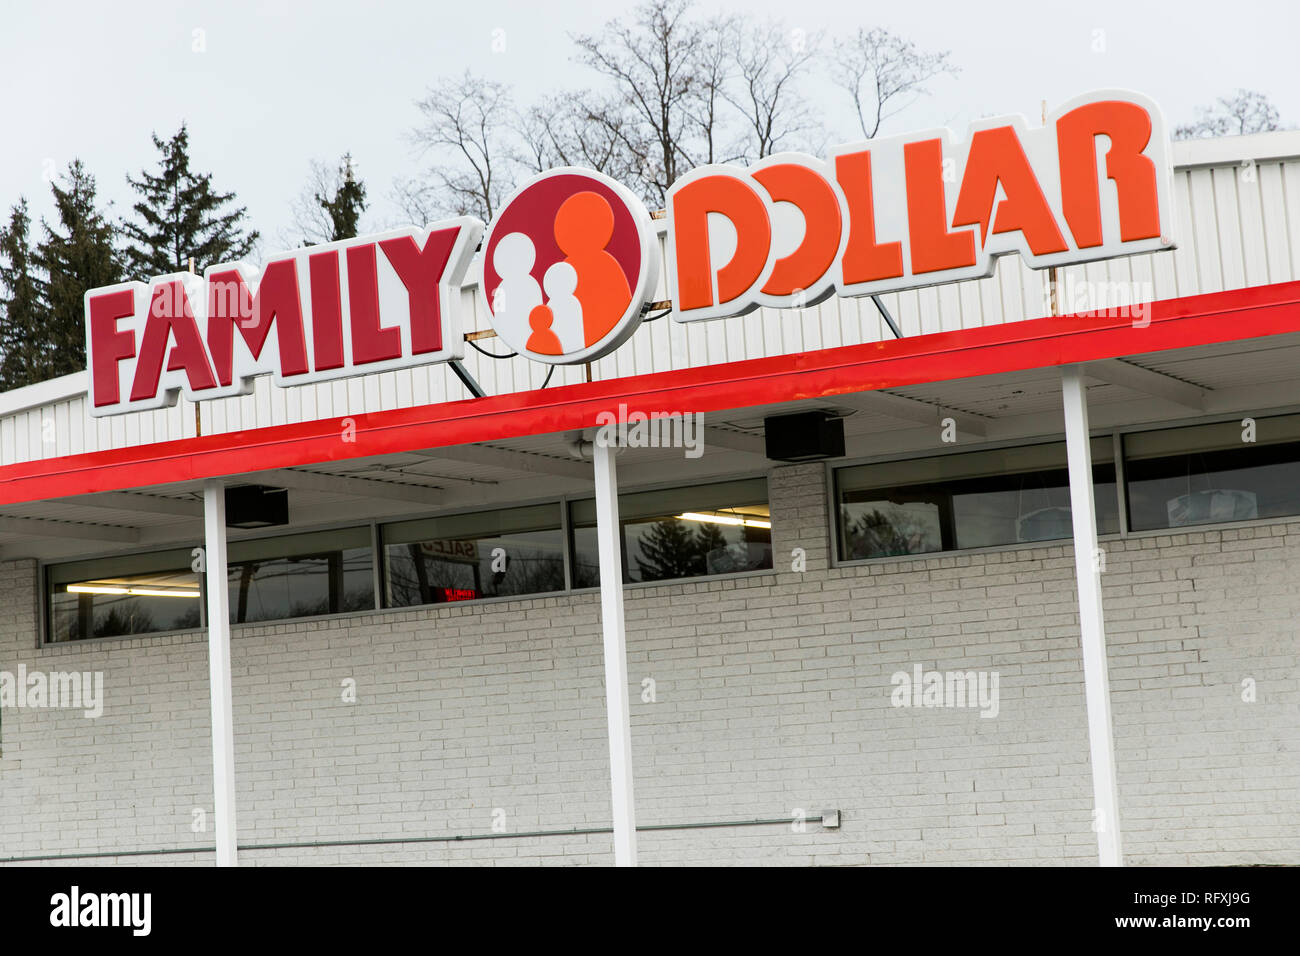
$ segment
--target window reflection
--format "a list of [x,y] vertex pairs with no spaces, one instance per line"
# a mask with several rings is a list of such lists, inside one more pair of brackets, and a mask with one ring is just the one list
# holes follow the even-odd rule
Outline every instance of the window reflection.
[[59,642],[197,628],[201,623],[201,592],[198,574],[189,568],[190,552],[178,550],[144,555],[134,555],[49,566],[47,570],[48,605],[50,641]]
[[383,527],[387,607],[395,607],[557,591],[565,588],[563,541],[558,503],[394,523]]
[[370,535],[368,528],[347,529],[233,542],[229,545],[228,580],[231,622],[245,623],[370,609],[374,607],[374,597]]
[[[624,581],[649,582],[772,568],[771,521],[765,478],[621,495],[619,501]],[[594,500],[572,502],[574,587],[589,587],[599,585],[599,561]]]
[[905,489],[883,489],[861,501],[845,501],[841,506],[842,533],[845,541],[845,557],[878,557],[915,554],[943,550],[943,525],[946,515],[943,496],[938,496],[939,500],[925,500]]
[[1239,421],[1156,431],[1127,435],[1124,439],[1129,514],[1132,530],[1169,529],[1211,523],[1300,515],[1300,416],[1281,416],[1257,420],[1251,441],[1245,441]]
[[[839,550],[841,559],[852,560],[1064,539],[1072,534],[1069,485],[1065,444],[1060,442],[849,467],[836,471],[839,518]],[[1092,443],[1095,508],[1099,534],[1119,531],[1112,441],[1101,437]]]

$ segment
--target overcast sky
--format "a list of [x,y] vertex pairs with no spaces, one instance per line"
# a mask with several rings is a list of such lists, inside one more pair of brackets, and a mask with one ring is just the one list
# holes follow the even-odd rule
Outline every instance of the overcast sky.
[[[468,68],[512,85],[524,103],[541,90],[588,85],[596,79],[572,59],[571,33],[597,30],[606,19],[631,11],[633,2],[429,2],[200,3],[194,2],[5,3],[0,10],[0,67],[5,89],[0,154],[0,206],[27,196],[37,217],[50,214],[46,177],[74,157],[82,158],[119,214],[132,202],[123,176],[156,162],[150,131],[168,134],[188,120],[195,167],[213,173],[217,188],[235,191],[266,239],[261,252],[273,252],[291,224],[290,201],[303,187],[312,158],[331,161],[350,150],[373,199],[375,226],[402,218],[390,199],[392,180],[420,169],[407,135],[419,117],[413,103],[436,77]],[[788,28],[843,36],[862,26],[886,26],[929,50],[950,50],[962,74],[935,82],[932,94],[892,121],[885,133],[945,124],[959,130],[979,116],[1021,112],[1037,123],[1042,99],[1053,105],[1085,91],[1114,85],[1147,93],[1162,105],[1171,124],[1193,119],[1194,109],[1240,86],[1268,93],[1288,125],[1300,125],[1300,4],[1296,0],[1168,3],[1099,0],[1089,3],[818,0],[701,3],[702,11],[727,10],[757,17],[783,17]],[[853,139],[847,100],[821,79],[808,89],[833,140]],[[494,35],[505,49],[494,53]]]

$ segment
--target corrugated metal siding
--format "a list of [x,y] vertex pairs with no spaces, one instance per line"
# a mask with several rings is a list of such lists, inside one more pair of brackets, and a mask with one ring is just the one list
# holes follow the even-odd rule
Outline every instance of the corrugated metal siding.
[[[1300,160],[1273,161],[1179,169],[1174,178],[1178,248],[1171,253],[1157,253],[1062,269],[1064,309],[1098,307],[1095,289],[1120,284],[1138,291],[1138,300],[1169,298],[1300,279]],[[762,309],[743,317],[682,325],[666,317],[645,324],[625,346],[594,364],[593,376],[604,379],[883,340],[891,336],[870,299],[830,299],[810,309],[781,311]],[[468,398],[469,394],[445,364],[281,390],[266,377],[258,378],[253,395],[201,403],[202,431],[209,434]],[[86,412],[84,394],[0,417],[0,464],[177,439],[195,435],[194,406],[181,400],[175,408],[94,420]],[[1017,256],[1004,256],[991,278],[882,296],[906,336],[1036,318],[1048,312],[1044,274],[1028,269]],[[468,346],[465,366],[489,395],[539,388],[549,369],[523,359],[491,360]],[[464,292],[468,327],[491,328],[476,288]],[[584,381],[583,367],[556,367],[551,386]],[[492,337],[477,343],[490,352],[504,352],[504,345]],[[1072,290],[1088,292],[1087,300],[1069,300]],[[657,298],[666,298],[662,275]]]

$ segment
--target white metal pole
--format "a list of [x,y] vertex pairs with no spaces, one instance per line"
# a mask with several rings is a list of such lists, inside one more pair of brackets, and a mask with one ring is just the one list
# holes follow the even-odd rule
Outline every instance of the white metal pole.
[[633,784],[621,553],[617,492],[616,451],[598,437],[593,448],[605,674],[612,796],[615,860],[616,866],[636,866],[637,850]]
[[1102,563],[1097,540],[1087,402],[1082,371],[1078,365],[1062,366],[1062,380],[1081,639],[1094,797],[1094,828],[1097,833],[1100,866],[1123,866],[1111,711],[1100,577]]
[[227,584],[226,521],[224,486],[219,480],[207,480],[204,485],[205,541],[205,562],[207,589],[214,798],[214,820],[217,866],[237,866],[237,853],[229,615],[229,604]]

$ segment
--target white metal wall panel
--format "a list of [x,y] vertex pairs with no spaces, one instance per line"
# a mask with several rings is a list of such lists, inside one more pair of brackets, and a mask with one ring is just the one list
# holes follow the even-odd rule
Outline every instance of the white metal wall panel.
[[[1173,181],[1178,246],[1177,250],[1062,268],[1062,309],[1105,307],[1097,296],[1122,284],[1141,300],[1170,298],[1300,279],[1300,159],[1235,160],[1177,170]],[[893,337],[870,299],[831,299],[802,310],[759,309],[745,317],[679,325],[667,317],[645,323],[625,346],[593,364],[593,378],[606,379],[883,340]],[[251,395],[201,403],[202,432],[214,434],[468,398],[468,391],[444,364],[286,389],[275,388],[268,377],[259,378]],[[0,396],[0,465],[194,436],[194,406],[183,401],[167,409],[93,420],[86,412],[85,373],[60,380],[64,392],[48,402],[3,412],[8,395]],[[881,298],[907,336],[974,328],[1048,314],[1046,276],[1005,255],[990,278],[885,295]],[[548,368],[522,359],[492,360],[467,345],[464,365],[489,395],[540,388]],[[477,288],[466,288],[463,306],[468,328],[490,329]],[[583,367],[557,367],[549,382],[552,387],[585,381]],[[502,342],[490,337],[477,343],[488,352],[505,352]],[[666,298],[666,277],[661,274],[656,298]],[[1253,145],[1268,138],[1249,137]]]

